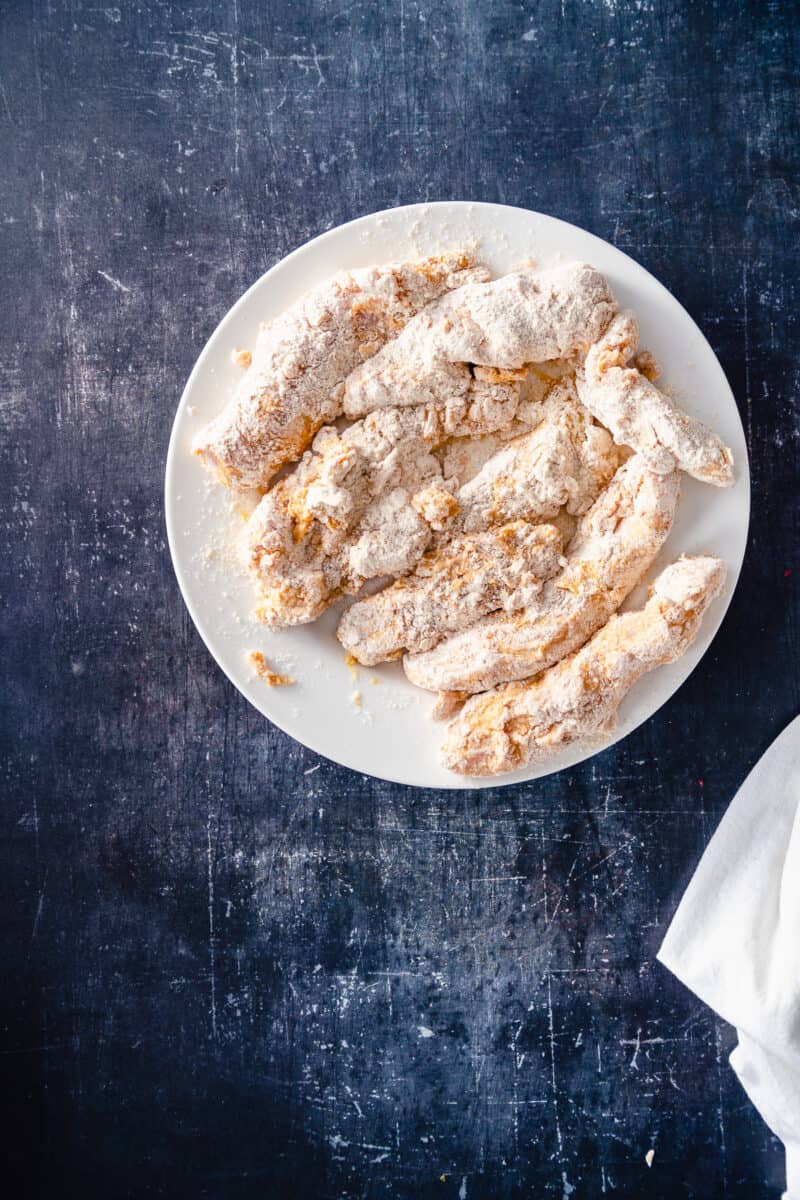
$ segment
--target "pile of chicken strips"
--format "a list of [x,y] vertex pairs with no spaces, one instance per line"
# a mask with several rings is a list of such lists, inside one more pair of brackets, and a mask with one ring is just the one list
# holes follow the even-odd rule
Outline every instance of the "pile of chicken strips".
[[494,279],[473,253],[460,252],[344,272],[316,287],[261,331],[237,393],[196,439],[193,449],[224,486],[257,499],[238,542],[238,555],[258,592],[257,616],[271,628],[312,622],[341,598],[355,597],[338,622],[337,636],[347,654],[365,666],[400,659],[410,682],[439,696],[434,713],[445,721],[442,761],[456,773],[484,776],[518,769],[577,740],[605,736],[626,693],[644,673],[678,658],[693,641],[708,606],[724,585],[725,564],[711,555],[682,557],[659,572],[641,609],[617,612],[646,573],[670,532],[684,472],[717,488],[733,484],[732,453],[711,430],[685,413],[656,383],[659,366],[639,348],[636,316],[618,309],[605,277],[587,263],[574,263],[547,270],[521,269]]

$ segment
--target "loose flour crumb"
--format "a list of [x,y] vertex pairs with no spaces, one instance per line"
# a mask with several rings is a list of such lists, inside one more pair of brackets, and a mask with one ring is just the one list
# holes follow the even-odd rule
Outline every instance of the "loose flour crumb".
[[274,671],[270,666],[263,654],[259,651],[251,651],[249,654],[249,659],[256,672],[257,676],[265,682],[270,687],[294,685],[295,680],[289,676],[280,674]]

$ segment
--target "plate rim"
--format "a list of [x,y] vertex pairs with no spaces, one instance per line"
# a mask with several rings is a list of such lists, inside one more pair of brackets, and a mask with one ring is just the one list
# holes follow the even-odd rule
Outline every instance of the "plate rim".
[[[308,751],[356,774],[419,790],[473,792],[530,783],[574,769],[621,742],[652,719],[679,692],[700,665],[722,629],[739,582],[747,554],[752,516],[752,495],[749,448],[742,419],[733,389],[719,358],[697,322],[680,301],[656,276],[624,250],[586,229],[540,210],[479,200],[437,200],[390,207],[363,214],[325,230],[300,244],[255,279],[229,308],[208,336],[187,378],[176,407],[169,438],[164,473],[164,516],[171,561],[184,605],[207,651],[232,686],[261,716]],[[747,514],[742,550],[733,579],[725,589],[716,629],[687,675],[636,726],[606,738],[592,750],[590,741],[573,743],[576,752],[581,744],[587,749],[572,762],[563,763],[549,771],[538,771],[533,767],[530,775],[518,778],[518,772],[486,777],[458,777],[429,784],[411,783],[387,773],[378,774],[336,759],[295,736],[273,714],[267,714],[246,694],[222,662],[204,618],[191,597],[191,590],[179,557],[174,499],[174,477],[179,459],[180,425],[187,397],[204,368],[218,340],[252,296],[277,269],[312,252],[324,242],[358,226],[392,215],[428,214],[433,209],[508,212],[518,213],[576,232],[614,251],[650,280],[672,303],[676,304],[715,360],[727,385],[741,431],[744,460],[738,465],[737,482],[744,485]]]

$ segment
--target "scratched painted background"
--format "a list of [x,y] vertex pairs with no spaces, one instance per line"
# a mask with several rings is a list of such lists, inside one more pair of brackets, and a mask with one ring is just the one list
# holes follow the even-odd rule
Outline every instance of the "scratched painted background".
[[[781,1150],[752,1111],[726,1063],[734,1035],[653,962],[666,922],[715,823],[749,768],[798,707],[799,224],[798,11],[795,4],[648,0],[391,3],[357,0],[119,3],[84,0],[0,2],[0,402],[2,406],[3,870],[2,1068],[4,1173],[24,1172],[23,1196],[343,1198],[690,1197],[761,1200],[782,1184]],[[400,202],[470,197],[529,206],[575,221],[633,254],[678,294],[717,349],[743,410],[752,458],[755,511],[743,579],[715,648],[676,699],[624,744],[552,780],[479,794],[424,793],[378,783],[316,759],[258,718],[215,668],[184,612],[165,545],[161,482],[172,413],[193,360],[221,316],[249,283],[306,238],[356,215]]]

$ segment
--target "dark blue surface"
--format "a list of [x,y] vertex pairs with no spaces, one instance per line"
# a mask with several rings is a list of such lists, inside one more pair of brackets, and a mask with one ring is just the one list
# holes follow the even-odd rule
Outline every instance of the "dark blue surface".
[[[781,1150],[750,1107],[726,1062],[734,1034],[653,962],[665,925],[714,825],[749,768],[798,708],[798,303],[798,12],[794,3],[688,3],[633,0],[466,3],[121,3],[7,0],[0,7],[0,167],[2,592],[3,910],[2,1039],[6,1177],[21,1168],[34,1195],[309,1198],[702,1197],[755,1200],[776,1195],[783,1178]],[[532,207],[580,224],[636,257],[683,301],[717,350],[742,409],[752,460],[754,522],[742,581],[715,647],[671,703],[623,744],[555,779],[478,794],[423,793],[366,779],[311,756],[265,723],[221,676],[189,623],[168,561],[162,513],[162,474],[171,419],[186,376],[207,335],[246,286],[307,237],[363,213],[403,202],[466,197]]]

